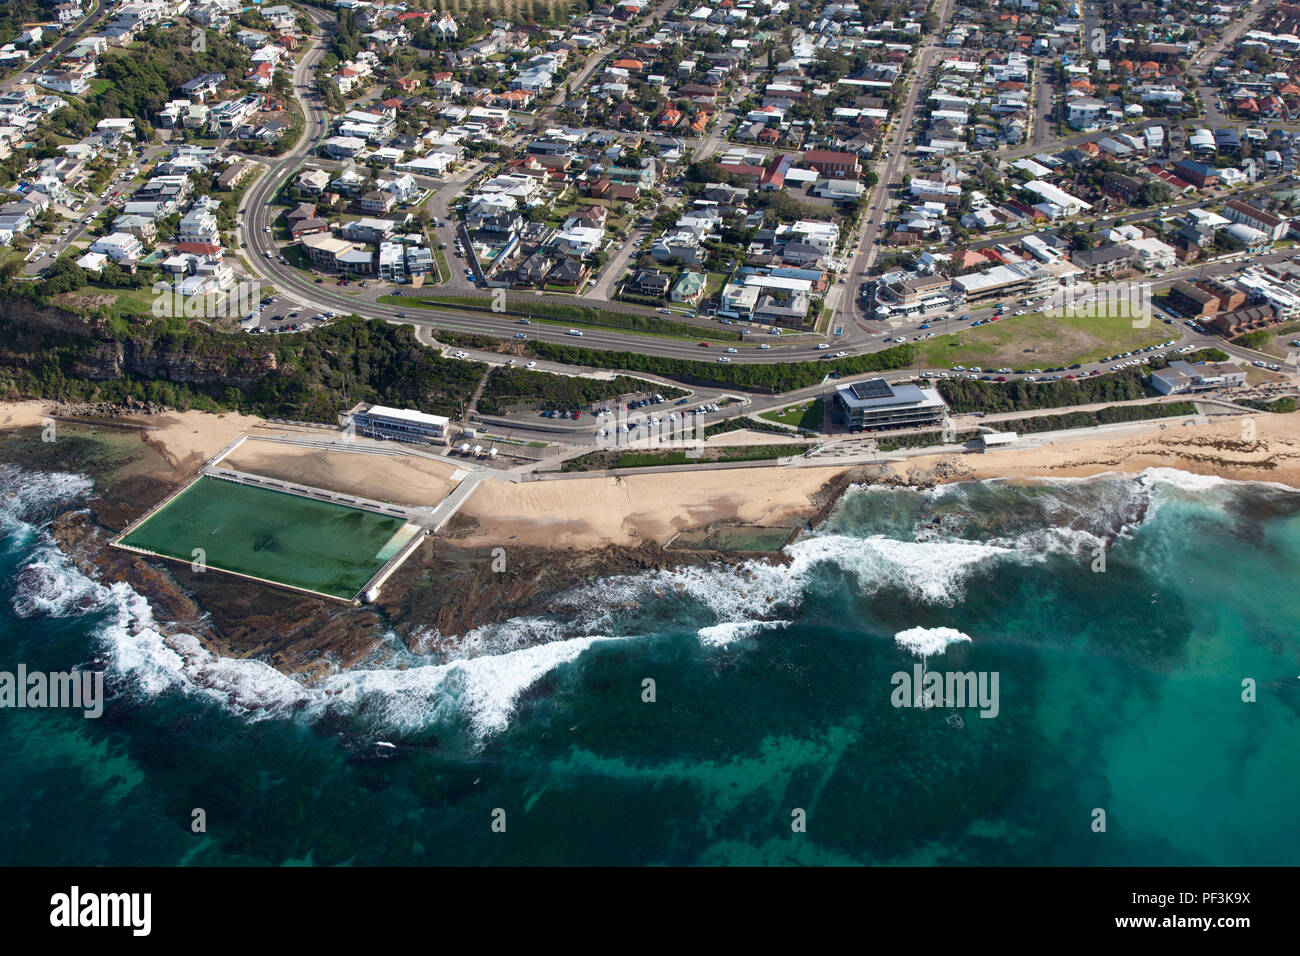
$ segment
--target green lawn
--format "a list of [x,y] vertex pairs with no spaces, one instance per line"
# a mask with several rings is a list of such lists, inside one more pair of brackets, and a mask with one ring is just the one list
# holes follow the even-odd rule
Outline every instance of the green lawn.
[[1280,343],[1277,329],[1265,329],[1241,335],[1232,340],[1234,344],[1282,358],[1286,357],[1287,351]]
[[310,273],[313,267],[313,263],[299,245],[288,245],[279,248],[279,253],[284,256],[288,265],[301,271]]
[[817,399],[810,403],[790,406],[780,411],[765,412],[760,414],[760,418],[776,423],[813,430],[818,430],[822,427],[824,418],[824,400]]
[[1116,308],[1113,314],[1087,314],[1050,317],[1044,313],[1005,317],[996,322],[940,336],[917,344],[920,365],[947,369],[957,364],[991,367],[1046,367],[1093,362],[1118,352],[1134,350],[1164,341],[1170,337],[1171,330],[1153,318],[1145,328],[1135,328],[1126,308]]

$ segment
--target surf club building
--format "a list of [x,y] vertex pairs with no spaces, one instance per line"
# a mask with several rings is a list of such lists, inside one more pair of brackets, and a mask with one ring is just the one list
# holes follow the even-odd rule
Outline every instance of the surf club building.
[[947,406],[936,391],[909,384],[893,385],[883,379],[870,379],[865,381],[839,386],[833,396],[832,419],[851,430],[870,430],[916,428],[941,424],[947,415]]
[[353,426],[357,434],[374,438],[434,444],[447,444],[449,418],[413,410],[361,403],[341,416],[343,427]]

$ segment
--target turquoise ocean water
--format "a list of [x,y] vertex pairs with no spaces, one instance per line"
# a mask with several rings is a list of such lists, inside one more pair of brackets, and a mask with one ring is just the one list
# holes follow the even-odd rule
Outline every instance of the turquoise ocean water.
[[[566,595],[564,615],[514,620],[472,633],[453,657],[416,658],[398,644],[372,666],[307,688],[259,663],[217,659],[179,628],[165,641],[146,601],[126,586],[89,582],[52,545],[43,523],[87,498],[91,483],[78,475],[36,474],[0,467],[0,670],[104,668],[112,699],[98,721],[59,710],[0,710],[0,811],[10,828],[0,853],[3,864],[751,864],[755,863],[1209,865],[1300,864],[1294,819],[1300,788],[1300,494],[1266,485],[1229,483],[1166,471],[1025,486],[970,482],[929,491],[854,489],[826,528],[787,547],[787,564],[686,570],[594,581]],[[978,708],[895,706],[894,674],[925,672],[997,675],[997,717],[980,718]],[[207,832],[192,833],[193,810],[203,809]],[[1245,680],[1254,681],[1254,703],[1242,701]]]

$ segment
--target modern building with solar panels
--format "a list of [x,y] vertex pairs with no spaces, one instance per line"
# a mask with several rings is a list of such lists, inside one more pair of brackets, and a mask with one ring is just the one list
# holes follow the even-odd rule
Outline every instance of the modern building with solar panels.
[[833,401],[833,417],[836,422],[854,430],[867,430],[913,428],[941,424],[947,414],[947,406],[936,391],[909,384],[892,385],[883,379],[872,379],[837,387]]

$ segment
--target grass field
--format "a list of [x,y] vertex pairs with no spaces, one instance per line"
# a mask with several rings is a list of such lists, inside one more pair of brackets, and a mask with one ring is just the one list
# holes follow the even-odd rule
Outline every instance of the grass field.
[[920,365],[938,368],[949,368],[957,364],[994,368],[1003,366],[1015,368],[1034,367],[1044,368],[1095,361],[1122,351],[1130,351],[1167,340],[1172,334],[1172,329],[1153,319],[1145,328],[1134,328],[1132,320],[1125,309],[1117,309],[1111,314],[1087,314],[1058,317],[1042,313],[1005,317],[996,322],[940,336],[917,344]]
[[123,538],[121,544],[188,562],[196,561],[195,549],[201,549],[207,568],[242,574],[347,600],[354,598],[397,549],[406,520],[337,504],[204,476]]
[[1285,358],[1289,352],[1282,344],[1295,336],[1291,333],[1280,337],[1278,329],[1265,329],[1241,335],[1232,340],[1233,344],[1263,352],[1278,358]]
[[818,430],[823,426],[824,402],[821,398],[812,402],[788,407],[779,411],[762,412],[759,417],[772,422],[813,430]]

